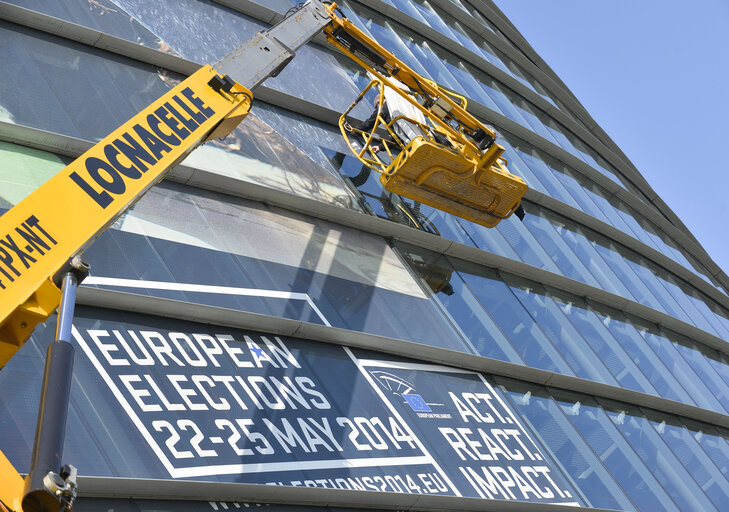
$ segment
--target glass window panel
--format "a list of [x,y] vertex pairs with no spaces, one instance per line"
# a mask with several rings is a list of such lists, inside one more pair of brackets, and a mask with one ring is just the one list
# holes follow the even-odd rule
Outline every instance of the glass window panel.
[[540,386],[497,377],[496,381],[513,406],[528,424],[533,434],[538,437],[551,453],[552,457],[559,462],[565,474],[569,475],[574,486],[581,491],[590,506],[598,508],[633,510],[634,506],[614,479],[586,442],[575,429],[546,391]]
[[728,386],[729,384],[729,357],[725,354],[721,352],[714,353],[716,354],[712,354],[704,353],[706,359],[716,372]]
[[391,0],[391,4],[398,8],[401,11],[405,13],[424,24],[428,24],[426,20],[419,11],[413,4],[410,0]]
[[555,162],[550,162],[550,168],[553,170],[554,174],[575,199],[583,211],[604,222],[610,223],[604,212],[597,205],[586,191],[583,181],[579,174],[569,169],[562,164]]
[[633,300],[633,296],[627,288],[607,264],[597,251],[582,229],[575,224],[560,217],[556,217],[552,222],[556,230],[584,264],[591,272],[600,283],[603,289]]
[[650,423],[637,409],[607,400],[600,400],[609,418],[645,463],[677,504],[683,510],[699,510],[704,511],[717,510],[689,473],[670,450],[655,430],[651,428]]
[[283,70],[277,77],[268,78],[265,82],[266,86],[342,113],[359,94],[359,88],[352,79],[346,69],[341,66],[340,61],[326,49],[310,44],[297,49],[296,56]]
[[592,310],[579,298],[547,287],[550,296],[576,328],[619,383],[621,387],[655,395],[659,395],[656,389],[637,366],[625,350]]
[[267,28],[265,24],[241,13],[220,5],[208,2],[199,2],[192,0],[161,0],[153,2],[142,0],[113,0],[120,6],[178,53],[187,59],[200,63],[211,63],[215,62],[260,30]]
[[562,313],[556,303],[547,296],[540,285],[515,277],[506,275],[505,280],[517,298],[567,362],[576,376],[586,379],[617,385],[617,382],[580,334]]
[[588,444],[639,510],[656,510],[659,506],[662,510],[673,511],[680,510],[657,480],[650,469],[645,465],[616,428],[599,405],[591,397],[549,389],[554,399],[575,428]]
[[723,292],[721,293],[727,294],[727,291],[721,286],[716,281],[710,274],[706,268],[695,258],[690,254],[686,254],[678,249],[679,245],[672,239],[669,238],[667,241],[670,245],[674,247],[677,252],[680,252],[682,258],[686,258],[689,262],[691,267],[693,267],[701,275],[706,279],[708,279],[715,286]]
[[[564,112],[568,113],[570,111],[560,102],[552,98],[549,91],[536,79],[532,78],[532,85],[534,89],[538,94]],[[579,118],[576,118],[577,122],[586,128],[586,127]]]
[[[689,289],[685,292],[687,297],[691,303],[702,315],[705,320],[710,324],[712,328],[722,339],[729,340],[729,329],[721,323],[718,317],[709,306],[709,304],[713,304],[713,300],[709,298],[697,291],[689,287],[689,285],[684,285]],[[661,282],[664,283],[671,277],[673,276],[665,275]],[[677,282],[679,280],[675,278]]]
[[523,203],[527,214],[524,219],[524,223],[530,231],[541,244],[564,275],[599,288],[599,283],[592,275],[556,231],[551,223],[540,209],[534,208],[528,203]]
[[514,249],[523,261],[533,266],[547,270],[552,272],[559,273],[558,268],[546,252],[524,225],[516,216],[512,216],[507,219],[501,221],[496,228],[506,239]]
[[685,291],[679,285],[679,281],[669,274],[665,273],[661,282],[664,286],[687,313],[690,323],[712,334],[718,335],[718,333],[709,323],[699,310],[696,303],[692,301]]
[[85,5],[77,0],[58,0],[51,2],[40,0],[12,0],[8,3],[17,5],[27,9],[45,14],[83,26],[167,53],[176,54],[169,46],[141,24],[132,16],[121,8],[123,1],[115,2],[108,0],[96,0]]
[[555,177],[553,172],[542,159],[536,149],[532,146],[513,138],[506,137],[509,141],[515,152],[519,157],[540,180],[544,185],[550,196],[576,208],[580,208],[580,206],[559,180]]
[[497,112],[501,112],[501,108],[497,104],[492,98],[492,95],[488,92],[489,88],[487,84],[494,81],[478,69],[464,61],[461,61],[461,66],[467,73],[473,77],[477,84],[480,92],[475,98],[483,105]]
[[676,344],[656,329],[645,325],[636,324],[640,333],[661,360],[692,397],[695,402],[701,407],[723,413],[727,412],[719,402],[703,381],[681,355],[677,349]]
[[714,350],[696,343],[676,333],[663,331],[663,336],[669,339],[678,352],[696,373],[700,377],[701,383],[709,387],[711,393],[721,404],[725,411],[729,411],[729,384],[723,381],[712,366],[708,359],[718,359],[718,352]]
[[692,321],[672,296],[660,282],[655,272],[659,271],[655,267],[651,268],[647,268],[645,260],[634,255],[629,255],[637,258],[635,262],[632,257],[626,257],[625,261],[628,265],[643,282],[655,298],[659,301],[661,306],[660,310],[665,312],[672,316],[690,323]]
[[433,80],[449,89],[454,91],[462,95],[468,94],[458,81],[444,64],[441,58],[435,54],[428,44],[420,37],[408,31],[402,30],[399,33],[401,39],[413,55],[428,71]]
[[729,328],[729,318],[727,318],[728,313],[723,310],[715,312],[717,318],[723,326],[725,326],[728,330]]
[[568,365],[504,282],[499,279],[493,272],[466,262],[460,262],[455,266],[471,292],[491,316],[524,359],[527,364],[534,367],[551,371],[557,371],[571,376],[572,372]]
[[522,68],[502,52],[498,50],[495,51],[497,55],[505,64],[508,68],[511,75],[521,83],[530,89],[534,91],[533,83],[534,79]]
[[588,194],[593,201],[604,213],[611,225],[631,236],[636,237],[635,233],[629,227],[618,213],[612,201],[607,198],[612,195],[601,187],[588,180],[585,179],[584,186]]
[[435,298],[443,307],[479,355],[523,365],[523,360],[479,301],[471,292],[462,279],[445,256],[428,252],[423,249],[398,243],[397,247],[407,263],[435,294]]
[[[468,224],[469,222],[437,209],[413,201],[411,207],[406,200],[402,201],[421,219],[428,219],[420,222],[421,229],[443,236],[460,243],[473,246],[478,246],[464,228],[464,224]],[[504,255],[512,255],[513,251],[502,241],[500,243],[498,238],[494,238],[487,250]]]
[[578,138],[568,130],[561,125],[558,125],[563,132],[570,140],[572,144],[577,150],[581,158],[591,166],[602,173],[604,173],[604,171],[594,158],[591,149]]
[[546,127],[535,113],[533,107],[526,101],[514,95],[511,98],[512,103],[518,110],[521,115],[527,122],[534,132],[551,142],[557,145],[557,141],[552,136],[550,131]]
[[551,118],[546,118],[544,121],[545,126],[550,132],[552,136],[559,143],[557,144],[570,153],[579,158],[579,152],[572,143],[564,134],[561,126]]
[[634,212],[621,201],[619,200],[614,200],[613,203],[616,212],[630,229],[631,233],[639,240],[645,244],[661,252],[663,252],[662,244],[656,243],[656,240],[649,235],[638,222],[635,217]]
[[529,124],[514,106],[510,97],[504,91],[501,85],[486,74],[482,74],[479,79],[484,90],[498,107],[498,109],[503,115],[527,128],[531,129]]
[[497,111],[499,109],[486,93],[481,85],[476,80],[466,66],[462,61],[458,61],[449,54],[443,52],[439,52],[441,61],[448,71],[457,81],[463,88],[467,97],[477,101],[482,104]]
[[471,39],[477,44],[483,57],[492,64],[511,76],[511,72],[509,69],[497,54],[497,51],[485,39],[469,29],[467,29],[467,33],[471,35]]
[[595,151],[590,148],[588,150],[590,154],[594,159],[598,165],[597,170],[616,183],[631,191],[639,197],[647,199],[647,197],[636,187],[631,184],[628,180],[621,176],[619,172]]
[[427,24],[452,40],[457,41],[456,37],[450,29],[444,22],[429,3],[425,0],[411,0],[414,7],[422,16],[426,20]]
[[[635,287],[645,295],[655,305],[659,306],[659,302],[651,295],[649,291],[627,265],[621,256],[613,250],[606,249],[605,245],[615,248],[608,240],[595,234],[591,231],[581,230],[575,223],[567,223],[564,218],[556,214],[550,213],[546,218],[574,253],[578,255],[584,264],[589,267],[595,277],[600,281],[603,288],[627,297],[634,297],[623,285],[621,281],[615,278],[615,272],[627,272],[633,279],[631,290]],[[604,272],[607,267],[606,262],[610,263],[612,271]],[[599,254],[604,256],[607,250],[609,258],[597,256],[599,249]],[[590,251],[586,245],[596,249],[595,251]],[[618,265],[617,270],[612,264]],[[525,217],[525,223],[529,223]],[[600,240],[599,244],[596,240]]]
[[[669,238],[651,222],[645,219],[645,217],[637,213],[637,211],[630,207],[621,203],[621,206],[633,217],[635,221],[645,233],[653,242],[656,247],[667,256],[676,259],[680,253],[666,243],[665,239]],[[685,266],[690,267],[687,261],[681,261]]]
[[478,56],[482,56],[482,50],[475,44],[473,39],[468,34],[467,29],[463,26],[452,16],[436,6],[430,6],[435,8],[436,13],[441,17],[448,26],[455,37],[455,40],[474,53]]
[[602,306],[600,310],[593,310],[603,323],[618,341],[634,362],[643,372],[656,389],[660,392],[663,397],[689,404],[694,403],[686,391],[660,360],[656,358],[654,353],[640,335],[637,329],[620,314]]
[[[323,147],[335,149],[342,152],[349,153],[348,147],[344,141],[339,130],[327,124],[260,101],[255,105],[255,114],[278,133],[292,143],[297,149],[302,151],[313,160],[326,169],[332,169],[332,165],[321,148]],[[281,148],[277,147],[278,153],[282,153]],[[303,167],[299,162],[296,167]]]
[[725,429],[694,421],[682,418],[683,422],[696,442],[700,445],[704,452],[714,463],[719,470],[724,476],[725,479],[729,480],[729,432]]
[[[29,29],[2,22],[0,26],[0,33],[4,41],[3,62],[7,69],[23,69],[23,75],[15,74],[23,81],[3,91],[2,104],[16,123],[89,140],[98,140],[124,122],[137,110],[129,104],[141,95],[145,100],[145,106],[168,90],[151,66],[140,65],[129,59],[120,58],[109,61],[104,58],[105,52]],[[116,67],[124,67],[125,85],[117,84],[109,70]],[[135,90],[134,95],[125,95],[127,88]],[[59,96],[54,91],[64,90],[64,94]],[[91,81],[84,78],[89,76],[96,77]]]
[[416,72],[428,78],[433,78],[425,68],[419,61],[410,51],[392,27],[397,25],[399,33],[400,26],[393,22],[386,21],[386,18],[366,8],[357,5],[356,11],[360,16],[360,21],[366,30],[375,40]]
[[458,223],[462,226],[474,243],[476,247],[517,260],[521,259],[519,255],[506,240],[504,236],[499,230],[482,226],[462,219],[458,219]]
[[529,187],[547,195],[548,193],[547,189],[537,176],[521,159],[515,149],[511,146],[510,141],[507,137],[502,137],[497,132],[497,137],[498,143],[504,147],[504,153],[501,155],[508,161],[507,166],[510,171],[522,177]]
[[637,302],[655,309],[661,311],[662,307],[658,301],[628,265],[616,246],[607,240],[595,241],[591,241],[592,245],[604,259],[629,290]]
[[[729,320],[724,316],[729,314],[724,308],[714,303],[709,303],[707,305],[713,314],[713,318],[712,325],[716,326],[717,324],[722,327],[717,329],[718,332],[725,332],[729,331]],[[729,339],[729,336],[723,338],[725,339]]]

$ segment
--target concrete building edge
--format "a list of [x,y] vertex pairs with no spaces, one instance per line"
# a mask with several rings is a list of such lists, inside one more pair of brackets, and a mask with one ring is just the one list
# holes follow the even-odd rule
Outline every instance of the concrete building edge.
[[[562,81],[533,49],[493,2],[488,2],[484,0],[474,0],[473,4],[482,15],[492,21],[506,34],[509,39],[520,51],[529,56],[527,61],[531,61],[531,66],[527,66],[530,72],[539,71],[560,87],[550,89],[557,97],[571,108],[571,113],[581,120],[594,132],[594,136],[604,144],[635,173],[641,175],[637,169],[630,160],[603,129],[599,126]],[[725,288],[729,290],[729,276],[720,268],[716,265],[708,254],[691,232],[673,211],[655,192],[641,176],[650,192],[649,196],[658,210],[667,220],[673,224],[698,247],[700,251],[711,263],[708,267],[714,277],[718,279]],[[499,48],[512,58],[519,57],[519,53],[516,49],[502,42],[503,48]],[[549,83],[541,83],[546,87]],[[438,2],[443,0],[432,0]]]

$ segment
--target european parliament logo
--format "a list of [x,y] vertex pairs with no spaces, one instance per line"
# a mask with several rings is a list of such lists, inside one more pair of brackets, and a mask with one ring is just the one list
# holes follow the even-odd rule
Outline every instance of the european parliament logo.
[[415,394],[403,393],[401,396],[405,399],[413,411],[418,412],[432,412],[432,410],[424,400],[419,394]]

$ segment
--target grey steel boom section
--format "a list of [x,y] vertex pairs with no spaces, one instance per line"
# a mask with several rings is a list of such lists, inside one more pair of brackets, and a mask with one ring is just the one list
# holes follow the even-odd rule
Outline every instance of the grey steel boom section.
[[229,53],[213,66],[217,71],[226,74],[243,86],[251,90],[268,78],[278,74],[296,54],[296,50],[305,44],[331,21],[324,4],[319,0],[310,0],[280,22],[269,29],[258,33]]

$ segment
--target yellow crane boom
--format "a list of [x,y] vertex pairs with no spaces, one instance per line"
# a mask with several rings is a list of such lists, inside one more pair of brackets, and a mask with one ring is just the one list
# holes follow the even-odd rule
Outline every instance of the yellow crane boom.
[[60,298],[59,283],[54,278],[69,258],[81,252],[120,215],[196,147],[207,140],[227,135],[250,110],[252,96],[248,90],[237,84],[228,91],[213,88],[222,78],[209,66],[205,66],[125,123],[73,162],[0,218],[0,366],[4,365],[31,333],[37,323],[43,321],[57,308]]
[[[420,76],[346,19],[333,3],[311,0],[270,29],[257,34],[213,66],[204,66],[114,131],[0,218],[0,368],[22,346],[38,323],[46,320],[61,304],[56,341],[51,346],[67,345],[63,363],[52,363],[49,350],[30,475],[23,481],[6,457],[0,452],[0,504],[17,512],[58,511],[65,496],[75,496],[75,468],[59,468],[73,357],[65,332],[70,330],[73,308],[64,308],[67,286],[77,285],[78,255],[166,173],[203,142],[228,135],[251,110],[252,95],[250,90],[270,76],[274,76],[296,55],[294,51],[323,29],[329,42],[369,71],[376,79],[340,118],[343,134],[358,159],[380,173],[385,189],[490,227],[516,210],[527,186],[506,170],[502,147],[495,143],[495,133],[468,113],[465,100]],[[355,149],[346,126],[348,113],[376,83],[382,99],[386,87],[394,90],[423,116],[420,121],[401,116],[387,120],[382,114],[382,101],[372,133],[364,134],[365,148]],[[395,122],[419,124],[421,135],[405,141],[399,136],[399,148],[387,148],[389,163],[376,155],[370,146],[379,125],[395,136]],[[58,380],[67,379],[64,385],[55,386]]]

